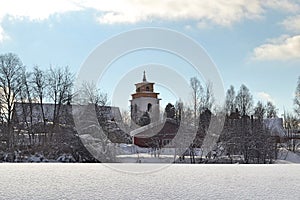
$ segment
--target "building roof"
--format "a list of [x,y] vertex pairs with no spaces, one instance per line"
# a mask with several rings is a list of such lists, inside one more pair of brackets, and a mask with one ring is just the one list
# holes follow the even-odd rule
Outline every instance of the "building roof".
[[[41,107],[40,103],[35,103],[19,102],[15,102],[14,105],[13,116],[13,120],[20,123],[25,122],[30,122],[32,117],[32,123],[35,124],[43,122],[43,116]],[[72,114],[72,109],[71,105],[62,105],[60,109],[60,123],[65,124],[71,123],[69,122],[70,118]],[[45,118],[46,122],[53,122],[54,112],[54,104],[48,103],[43,103],[42,107],[43,107]],[[31,110],[32,107],[32,112]]]
[[[111,142],[116,143],[131,143],[131,139],[130,135],[125,132],[125,127],[123,123],[119,108],[115,107],[107,106],[98,106],[92,105],[82,106],[62,105],[61,110],[59,124],[64,125],[62,124],[69,125],[75,127],[73,115],[79,113],[85,110],[91,111],[88,113],[86,113],[85,117],[80,117],[80,121],[90,120],[87,118],[93,116],[90,112],[96,112],[94,117],[97,117],[99,124],[107,135]],[[41,106],[39,103],[32,103],[34,104],[26,103],[20,103],[16,102],[14,106],[13,120],[21,125],[27,122],[31,121],[30,117],[32,116],[32,122],[33,128],[37,125],[43,125],[43,120]],[[48,123],[53,122],[54,104],[43,104],[44,113]],[[40,132],[44,132],[46,130],[42,129],[36,131]],[[90,131],[91,134],[96,134],[94,129],[93,131]],[[32,115],[31,115],[30,111],[30,107],[32,107]],[[20,128],[25,127],[19,126]],[[75,113],[73,112],[75,108]]]
[[285,137],[286,135],[286,133],[283,127],[283,119],[281,118],[267,118],[269,119],[264,119],[263,121],[265,126],[270,130],[272,135],[275,136]]
[[175,120],[171,119],[166,119],[166,121],[158,121],[160,122],[150,124],[146,126],[144,126],[131,132],[131,134],[134,134],[134,137],[139,138],[147,138],[160,135],[161,134],[163,135],[168,134],[172,134],[176,135],[177,131],[178,131],[179,125]]

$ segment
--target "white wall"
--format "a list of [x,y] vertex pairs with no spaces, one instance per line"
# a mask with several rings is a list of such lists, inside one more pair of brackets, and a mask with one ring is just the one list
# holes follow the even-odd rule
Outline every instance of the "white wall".
[[[152,104],[152,107],[149,113],[151,119],[151,123],[159,120],[160,113],[159,108],[159,100],[155,98],[147,97],[142,97],[134,99],[131,102],[132,107],[133,105],[133,110],[134,112],[134,108],[135,104],[136,104],[139,111],[142,111],[137,113],[143,114],[148,109],[148,105],[149,103]],[[137,116],[140,117],[142,116]]]

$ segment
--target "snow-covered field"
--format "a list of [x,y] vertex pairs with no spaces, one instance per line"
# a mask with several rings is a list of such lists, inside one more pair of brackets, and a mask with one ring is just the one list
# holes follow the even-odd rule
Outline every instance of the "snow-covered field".
[[[121,150],[119,155],[116,155],[116,161],[120,163],[169,163],[178,162],[178,154],[175,158],[174,156],[175,149],[171,148],[165,148],[156,151],[155,156],[151,149],[144,148],[140,148],[136,146],[132,145],[125,145],[120,148]],[[300,163],[300,155],[299,151],[294,152],[290,151],[285,148],[280,148],[278,152],[277,159],[275,162],[277,164],[296,164]],[[199,160],[201,153],[201,149],[195,149],[195,158]],[[232,158],[235,158],[234,163],[238,162],[238,158],[242,158],[242,155],[231,155]],[[180,163],[190,163],[189,155],[185,157],[187,158]],[[202,156],[203,160],[206,157]],[[220,155],[218,158],[223,158]],[[228,156],[222,156],[226,158]]]
[[34,164],[26,163],[6,163],[0,165],[1,184],[0,191],[0,199],[299,199],[300,195],[300,165],[295,164],[285,165],[241,165],[237,164],[227,165],[197,165],[175,164],[171,165],[155,164],[84,164],[38,163]]

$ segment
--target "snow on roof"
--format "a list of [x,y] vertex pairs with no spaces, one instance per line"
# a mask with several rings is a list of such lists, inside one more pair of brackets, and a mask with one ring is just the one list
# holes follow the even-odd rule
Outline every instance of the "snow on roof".
[[160,121],[152,123],[146,126],[140,128],[131,132],[130,134],[135,136],[133,137],[143,138],[147,138],[152,137],[159,134],[167,134],[165,133],[173,134],[177,135],[176,134],[178,130],[179,126],[176,122],[175,120],[167,118],[165,121]]
[[281,118],[267,118],[269,119],[264,119],[264,121],[263,121],[265,126],[270,130],[272,135],[274,136],[278,136],[282,137],[286,136],[285,129],[284,131],[283,124],[283,119]]
[[[43,122],[43,116],[41,107],[40,103],[23,103],[17,102],[15,103],[14,104],[14,109],[13,120],[17,120],[19,122],[26,122],[24,121],[30,122],[30,117],[32,117],[33,123],[34,124],[41,122]],[[45,117],[45,118],[48,122],[52,122],[53,121],[54,109],[54,104],[48,103],[43,103],[43,109]],[[72,112],[71,107],[70,105],[62,105],[60,112],[61,114],[61,123],[67,123],[68,119]],[[32,112],[31,114],[30,107],[32,108]]]
[[165,122],[164,120],[158,120],[160,121],[153,122],[145,126],[140,127],[131,131],[130,134],[132,136],[136,136],[134,135],[142,133],[148,130],[153,130],[154,126],[159,132],[163,126]]

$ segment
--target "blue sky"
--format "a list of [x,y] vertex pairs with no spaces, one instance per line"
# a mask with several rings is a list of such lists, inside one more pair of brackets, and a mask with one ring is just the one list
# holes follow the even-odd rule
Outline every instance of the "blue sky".
[[[0,0],[0,53],[14,52],[19,55],[24,64],[30,68],[36,65],[47,69],[50,65],[57,66],[69,66],[74,73],[78,72],[82,64],[92,51],[100,44],[116,35],[133,29],[147,27],[158,27],[171,29],[189,36],[201,45],[216,65],[223,80],[225,90],[232,84],[237,91],[242,83],[246,84],[252,93],[255,100],[273,101],[282,113],[283,109],[292,110],[293,104],[293,98],[298,76],[300,76],[300,0],[269,0],[261,1],[257,0],[249,1],[244,0],[212,1],[182,0],[166,1],[152,1],[144,0],[140,1],[126,0],[121,1],[63,0],[46,0],[10,1]],[[180,96],[166,85],[161,82],[164,72],[159,73],[159,67],[166,66],[174,69],[187,82],[194,73],[190,65],[179,58],[169,53],[160,51],[145,50],[133,52],[112,63],[106,74],[100,82],[100,87],[111,95],[111,104],[124,108],[128,106],[129,93],[134,91],[134,83],[142,79],[142,71],[146,70],[149,81],[157,82],[157,90],[161,93],[162,105]]]

